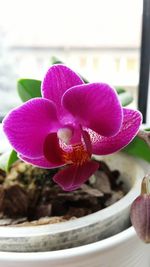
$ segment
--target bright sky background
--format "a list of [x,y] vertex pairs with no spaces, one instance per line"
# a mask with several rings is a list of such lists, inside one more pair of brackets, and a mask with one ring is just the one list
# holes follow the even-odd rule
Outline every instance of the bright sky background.
[[142,4],[142,0],[0,0],[0,28],[7,30],[11,44],[18,45],[52,46],[108,46],[139,47],[140,42],[141,26]]

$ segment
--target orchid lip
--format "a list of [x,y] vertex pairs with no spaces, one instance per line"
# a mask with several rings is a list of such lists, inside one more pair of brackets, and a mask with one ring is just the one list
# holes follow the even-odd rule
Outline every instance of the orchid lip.
[[62,155],[62,157],[63,161],[67,164],[71,164],[79,166],[83,165],[85,162],[90,160],[90,156],[82,144],[77,144],[72,146],[72,151],[68,152],[63,151],[65,152]]

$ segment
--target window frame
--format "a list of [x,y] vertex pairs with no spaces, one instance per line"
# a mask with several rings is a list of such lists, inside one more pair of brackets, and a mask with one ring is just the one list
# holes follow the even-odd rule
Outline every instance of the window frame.
[[138,100],[138,108],[141,112],[143,116],[143,123],[147,123],[148,102],[148,91],[150,90],[149,85],[149,80],[150,60],[150,14],[150,0],[143,0],[143,7],[142,26],[141,46],[140,59],[140,74],[139,81]]

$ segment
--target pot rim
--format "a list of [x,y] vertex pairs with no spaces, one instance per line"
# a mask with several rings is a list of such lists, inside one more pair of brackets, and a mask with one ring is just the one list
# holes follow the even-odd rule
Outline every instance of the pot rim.
[[112,248],[117,247],[121,244],[131,239],[136,238],[137,238],[137,241],[141,242],[138,238],[135,231],[133,227],[132,226],[127,229],[113,236],[107,238],[103,240],[99,241],[89,244],[72,248],[65,249],[61,250],[52,251],[40,252],[0,252],[0,260],[9,261],[9,262],[14,261],[26,261],[24,262],[32,261],[36,259],[36,261],[49,260],[54,261],[69,258],[82,257],[87,255],[88,256],[94,253],[102,253]]

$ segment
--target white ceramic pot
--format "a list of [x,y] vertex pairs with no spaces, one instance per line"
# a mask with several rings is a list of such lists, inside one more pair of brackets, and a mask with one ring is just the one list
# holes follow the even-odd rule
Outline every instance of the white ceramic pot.
[[119,169],[126,184],[130,191],[120,200],[114,204],[104,209],[87,216],[74,220],[57,224],[45,225],[41,226],[17,227],[9,227],[5,226],[0,228],[0,251],[28,252],[57,250],[67,248],[74,247],[87,244],[98,241],[113,235],[120,232],[129,227],[129,213],[130,205],[139,193],[141,180],[144,176],[144,172],[142,168],[137,163],[135,159],[124,154],[119,153],[109,156],[104,156],[105,160],[111,169]]
[[126,230],[118,234],[104,240],[91,244],[74,248],[64,250],[47,252],[25,253],[0,252],[0,266],[3,267],[86,267],[146,267],[150,267],[150,252],[149,254],[150,247],[139,240],[132,226]]

